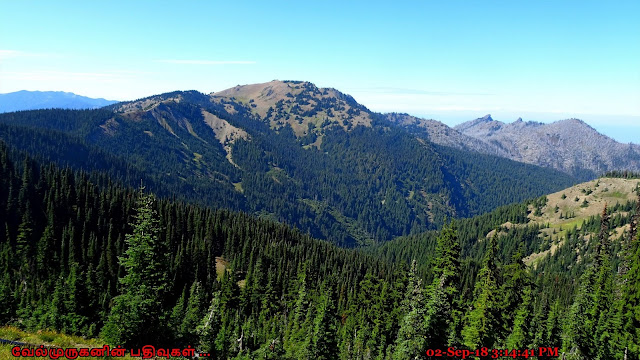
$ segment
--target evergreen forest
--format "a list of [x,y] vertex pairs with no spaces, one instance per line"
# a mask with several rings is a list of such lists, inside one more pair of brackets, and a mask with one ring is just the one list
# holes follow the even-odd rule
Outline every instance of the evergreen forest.
[[[546,204],[545,197],[499,208],[475,217],[443,221],[444,226],[353,249],[338,246],[264,217],[215,208],[177,198],[153,195],[146,183],[130,184],[137,170],[133,166],[114,179],[109,172],[121,168],[116,157],[91,157],[91,161],[101,161],[105,171],[87,171],[0,144],[0,323],[30,330],[52,329],[70,334],[101,338],[107,343],[131,348],[149,344],[165,347],[192,346],[216,359],[404,359],[427,358],[430,350],[487,348],[478,358],[494,358],[491,349],[533,350],[527,357],[536,357],[540,348],[556,348],[569,359],[632,359],[640,357],[640,240],[637,230],[640,202],[634,201],[610,206],[565,233],[565,245],[533,267],[525,265],[522,258],[550,247],[550,243],[538,235],[541,225],[528,224],[530,211]],[[620,226],[626,229],[617,237],[610,235]],[[505,222],[522,226],[504,227]]]

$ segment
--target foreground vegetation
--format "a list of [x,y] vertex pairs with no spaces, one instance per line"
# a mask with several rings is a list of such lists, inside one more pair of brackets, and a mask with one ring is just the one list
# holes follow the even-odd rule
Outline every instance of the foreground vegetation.
[[[56,331],[46,330],[40,330],[36,332],[31,332],[25,331],[13,326],[4,326],[0,328],[0,339],[18,342],[33,345],[42,345],[60,348],[101,348],[106,343],[97,339],[88,339],[78,336],[73,336],[60,333]],[[11,351],[16,345],[0,344],[0,360],[15,360],[16,358]],[[106,358],[104,357],[90,357],[82,357],[82,359],[95,360]],[[124,357],[119,357],[119,359],[133,359],[128,355]],[[109,359],[112,357],[105,357]]]

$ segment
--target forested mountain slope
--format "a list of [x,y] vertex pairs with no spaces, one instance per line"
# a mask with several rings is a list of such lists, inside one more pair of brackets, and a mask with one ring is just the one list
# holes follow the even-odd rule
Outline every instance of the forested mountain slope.
[[[377,340],[386,336],[390,342],[395,335],[405,277],[396,267],[362,254],[312,239],[282,225],[241,214],[166,201],[155,201],[147,195],[112,185],[106,177],[58,169],[54,166],[40,166],[28,158],[16,163],[4,145],[0,145],[0,217],[4,231],[0,239],[0,266],[3,270],[0,285],[0,321],[30,329],[49,328],[87,336],[103,335],[112,343],[122,345],[163,344],[191,344],[205,351],[212,350],[218,359],[254,352],[276,358],[300,358],[297,354],[313,344],[333,353],[337,353],[339,314],[356,326],[365,320],[355,317],[359,299],[375,289],[362,289],[360,284],[366,281],[376,288],[384,283],[386,296],[371,300],[384,309],[376,315],[387,325],[379,330]],[[134,313],[121,314],[114,310],[121,301],[131,301],[134,290],[141,301],[153,301],[153,307],[142,307],[130,302],[128,306]],[[125,329],[121,335],[108,327],[111,317],[120,319],[118,329]],[[145,261],[127,262],[118,258],[135,258],[137,251],[144,255]],[[244,343],[237,342],[246,333]],[[153,239],[142,238],[142,232]]]
[[[396,240],[367,250],[344,249],[310,238],[281,225],[242,214],[156,199],[142,192],[113,185],[104,174],[89,174],[37,163],[0,145],[0,221],[5,231],[0,233],[0,322],[34,330],[47,327],[74,334],[103,337],[108,343],[134,347],[149,343],[165,347],[193,345],[217,359],[240,358],[287,359],[315,358],[338,359],[385,358],[411,359],[429,349],[481,349],[536,349],[528,357],[540,355],[540,348],[556,347],[570,358],[623,359],[625,348],[630,357],[640,355],[638,321],[640,277],[638,226],[639,203],[628,201],[639,180],[601,179],[597,190],[590,192],[594,204],[607,193],[621,200],[600,214],[583,220],[578,227],[548,235],[543,219],[551,214],[554,195],[504,207],[475,218],[459,220],[456,226]],[[522,258],[545,249],[564,239],[566,244],[528,269]],[[588,191],[596,185],[582,184],[575,189]]]
[[[32,154],[75,167],[87,165],[80,159],[89,151],[93,152],[116,179],[125,179],[133,186],[135,174],[143,173],[150,189],[162,195],[169,194],[208,205],[244,211],[292,225],[313,236],[347,246],[385,241],[397,236],[434,229],[441,225],[445,217],[466,217],[485,212],[500,206],[558,190],[574,183],[575,179],[561,173],[492,156],[452,149],[421,139],[388,121],[385,116],[371,112],[350,97],[332,89],[320,89],[307,82],[274,82],[238,87],[208,96],[194,91],[168,93],[92,111],[74,111],[54,110],[11,113],[0,115],[1,135],[6,142]],[[33,145],[34,140],[43,143],[55,143],[43,129],[51,130],[51,137],[76,144],[78,161],[62,150],[63,157]]]
[[[505,328],[499,324],[500,312],[491,312],[490,307],[498,308],[510,297],[501,290],[495,293],[486,293],[487,281],[491,281],[494,288],[517,286],[521,292],[517,297],[521,307],[506,328],[513,332],[509,335],[481,335],[482,343],[518,344],[528,346],[557,346],[565,351],[568,359],[622,359],[625,351],[636,354],[640,351],[638,345],[640,320],[628,310],[638,306],[637,292],[640,287],[640,273],[638,266],[640,241],[637,230],[640,218],[640,179],[632,174],[616,174],[622,177],[605,177],[585,183],[521,204],[502,207],[492,212],[472,218],[456,221],[462,256],[459,289],[463,303],[471,304],[465,319],[472,322],[476,315],[497,332]],[[418,270],[429,278],[439,268],[438,261],[433,257],[439,232],[428,232],[423,234],[400,238],[365,250],[378,257],[394,262],[407,262],[417,260]],[[463,343],[477,338],[475,330],[460,330]],[[514,271],[524,271],[527,275],[514,282]]]

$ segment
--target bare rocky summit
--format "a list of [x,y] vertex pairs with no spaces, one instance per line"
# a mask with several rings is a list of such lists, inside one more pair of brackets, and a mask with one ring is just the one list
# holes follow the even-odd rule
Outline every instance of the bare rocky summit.
[[232,101],[248,107],[252,113],[269,124],[271,128],[277,130],[289,125],[297,137],[313,135],[318,138],[314,144],[318,147],[322,139],[323,128],[329,125],[334,126],[340,126],[347,130],[360,125],[370,127],[372,119],[370,111],[355,101],[352,97],[332,88],[319,88],[310,82],[302,81],[284,81],[275,80],[266,83],[246,85],[241,85],[222,91],[210,94],[211,102],[218,102]]
[[440,145],[504,157],[513,160],[559,170],[585,180],[593,178],[608,171],[617,170],[640,171],[640,145],[632,144],[623,144],[599,133],[593,128],[581,120],[577,119],[562,120],[547,124],[539,122],[524,121],[520,118],[511,123],[504,123],[493,119],[490,115],[460,124],[452,128],[436,120],[424,119],[405,114],[391,113],[385,115],[387,119],[411,132],[418,137]]
[[511,124],[493,120],[490,115],[481,118],[458,125],[454,129],[463,134],[491,145],[499,147],[504,156],[517,161],[552,168],[580,177],[587,177],[601,174],[607,171],[616,170],[627,170],[636,171],[640,170],[640,145],[620,143],[600,133],[581,120],[577,119],[566,119],[547,124],[519,119]]

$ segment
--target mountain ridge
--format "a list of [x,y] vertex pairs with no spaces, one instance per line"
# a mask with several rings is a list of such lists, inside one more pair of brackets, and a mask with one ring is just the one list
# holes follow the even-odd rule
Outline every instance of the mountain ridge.
[[458,150],[421,139],[334,89],[320,89],[307,82],[276,82],[233,88],[229,93],[205,94],[195,91],[165,93],[92,111],[45,111],[4,114],[0,121],[13,128],[2,135],[8,143],[26,143],[11,138],[19,135],[18,126],[44,128],[65,132],[108,154],[122,158],[137,168],[145,170],[160,184],[166,179],[174,191],[207,205],[245,211],[295,226],[317,237],[345,245],[365,244],[436,227],[447,217],[464,217],[488,211],[500,205],[522,200],[565,187],[575,182],[573,178],[561,173],[481,153]]

